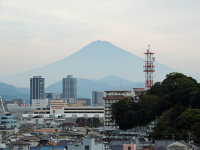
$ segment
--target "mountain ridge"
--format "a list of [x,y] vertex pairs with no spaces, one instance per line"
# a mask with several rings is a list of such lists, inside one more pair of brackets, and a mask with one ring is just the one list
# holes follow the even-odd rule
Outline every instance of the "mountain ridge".
[[[77,90],[78,98],[91,98],[92,96],[92,91],[96,90],[96,91],[115,90],[120,90],[120,87],[122,87],[126,90],[132,90],[133,87],[144,87],[144,83],[135,83],[119,77],[117,76],[109,76],[98,80],[93,80],[81,78],[77,78]],[[8,84],[0,82],[0,94],[5,100],[20,99],[24,99],[28,104],[29,102],[29,97],[30,99],[29,93],[30,95],[30,89],[28,88],[22,88],[18,87]],[[62,93],[62,80],[59,81],[45,88],[45,93]],[[112,80],[106,80],[112,77],[114,80],[119,80],[121,84],[116,83],[111,81]]]
[[[132,88],[137,87],[145,88],[144,87],[144,83],[135,83],[119,77],[115,76],[108,76],[110,77],[105,77],[101,79],[97,80],[92,80],[81,78],[77,78],[77,93],[79,98],[91,98],[92,95],[92,91],[98,91],[115,90],[120,90],[120,87],[124,88],[124,90],[128,90],[132,91]],[[61,93],[62,91],[62,80],[59,81],[53,84],[46,88],[46,92],[53,93]],[[105,79],[109,78],[111,77],[115,80],[119,79],[121,82],[121,84],[116,84],[115,82],[105,81]]]
[[[46,85],[50,85],[60,80],[68,74],[71,74],[78,77],[89,79],[99,79],[105,77],[105,76],[116,75],[127,80],[136,82],[140,82],[144,81],[144,75],[143,71],[144,59],[137,56],[110,43],[111,42],[102,41],[98,40],[91,43],[81,49],[73,54],[60,60],[42,67],[36,68],[30,71],[23,73],[11,76],[11,77],[2,78],[1,81],[7,83],[12,84],[23,87],[29,87],[29,78],[36,75],[40,75],[46,79]],[[165,75],[171,72],[174,72],[174,69],[168,67],[162,64],[155,63],[157,70],[155,74],[155,81],[159,81],[165,78]]]
[[21,99],[21,98],[26,100],[29,99],[29,88],[21,88],[8,84],[0,82],[0,96],[2,96],[5,100],[20,99]]

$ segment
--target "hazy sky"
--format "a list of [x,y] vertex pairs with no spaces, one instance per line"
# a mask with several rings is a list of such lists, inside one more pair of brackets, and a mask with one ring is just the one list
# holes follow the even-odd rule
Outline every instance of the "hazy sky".
[[0,0],[0,68],[1,76],[22,72],[54,62],[68,56],[93,41],[98,40],[108,41],[136,55],[143,57],[143,52],[147,49],[147,45],[151,44],[152,51],[156,52],[156,60],[164,64],[185,72],[189,72],[194,74],[200,78],[200,14],[200,0]]

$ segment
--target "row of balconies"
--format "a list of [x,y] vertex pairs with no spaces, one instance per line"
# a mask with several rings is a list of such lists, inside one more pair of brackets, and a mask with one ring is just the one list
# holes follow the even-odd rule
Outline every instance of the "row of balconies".
[[95,112],[92,112],[88,111],[90,112],[83,111],[85,112],[82,112],[78,111],[80,112],[74,111],[75,112],[69,111],[64,111],[64,113],[70,113],[68,114],[73,113],[71,114],[78,113],[98,113],[102,114],[104,112],[97,112],[99,111]]
[[107,102],[108,104],[113,103],[118,101],[120,100],[104,100],[105,105]]

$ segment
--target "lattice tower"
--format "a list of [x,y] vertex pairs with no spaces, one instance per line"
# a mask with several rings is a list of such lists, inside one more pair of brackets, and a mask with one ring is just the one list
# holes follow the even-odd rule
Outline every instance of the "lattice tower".
[[148,49],[147,50],[144,54],[145,54],[145,62],[144,69],[146,82],[145,80],[145,88],[147,89],[151,88],[152,85],[153,87],[153,72],[155,72],[155,67],[154,65],[155,57],[153,57],[153,55],[154,53],[150,51],[150,45],[148,45]]

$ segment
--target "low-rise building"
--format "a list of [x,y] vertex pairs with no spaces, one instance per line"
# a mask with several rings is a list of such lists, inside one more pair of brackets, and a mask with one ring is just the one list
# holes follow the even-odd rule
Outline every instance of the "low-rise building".
[[[187,142],[186,144],[186,142],[182,140],[178,141],[166,140],[155,140],[155,145],[154,143],[155,149],[161,149],[165,150],[172,149],[183,150],[187,150],[188,148],[191,149],[187,146],[189,146]],[[192,146],[191,144],[190,146]]]
[[7,107],[12,106],[22,106],[20,105],[25,103],[26,102],[22,99],[14,99],[11,101],[6,101]]
[[43,117],[39,115],[32,117],[32,120],[34,124],[44,124],[44,117]]
[[47,145],[43,146],[31,147],[30,150],[66,150],[64,146],[54,146],[48,145],[46,146]]
[[[54,117],[58,118],[59,117],[66,118],[70,118],[85,117],[90,118],[94,117],[99,118],[103,118],[104,116],[104,107],[100,107],[94,106],[96,107],[86,106],[80,106],[68,105],[64,100],[60,99],[56,100],[50,100],[50,108],[38,108],[34,110],[34,116],[38,114],[42,115],[45,117],[43,118],[50,117]],[[25,115],[24,116],[25,118]]]
[[48,109],[35,109],[34,111],[34,115],[40,114],[41,115],[46,116],[44,117],[49,117],[50,115],[54,115],[56,117],[61,116],[65,118],[72,118],[83,117],[92,118],[94,117],[99,118],[103,118],[104,116],[104,107],[85,107],[87,106],[79,107],[71,107],[65,106],[67,107],[61,107],[57,105],[58,106],[53,106],[52,108]]
[[95,142],[95,139],[93,138],[84,138],[82,143],[78,143],[68,144],[67,149],[70,150],[104,150],[104,145],[103,143],[99,143]]
[[7,144],[7,148],[9,148],[11,150],[29,150],[30,148],[30,144],[23,141],[15,141],[17,142],[12,142]]
[[0,128],[5,130],[8,129],[14,129],[16,126],[16,120],[14,119],[14,115],[9,113],[5,114],[4,116],[0,116]]
[[49,100],[47,99],[32,99],[32,107],[33,109],[37,109],[40,108],[41,109],[49,107]]
[[130,144],[132,143],[128,144],[123,144],[123,150],[136,150],[136,144]]
[[134,95],[134,99],[137,103],[138,102],[141,96],[144,95],[145,89],[146,88],[133,88]]
[[80,100],[85,102],[85,106],[91,106],[91,99],[89,98],[78,98],[78,102]]
[[50,114],[64,114],[64,109],[67,105],[67,104],[64,100],[60,99],[56,100],[58,99],[54,100],[50,100]]

